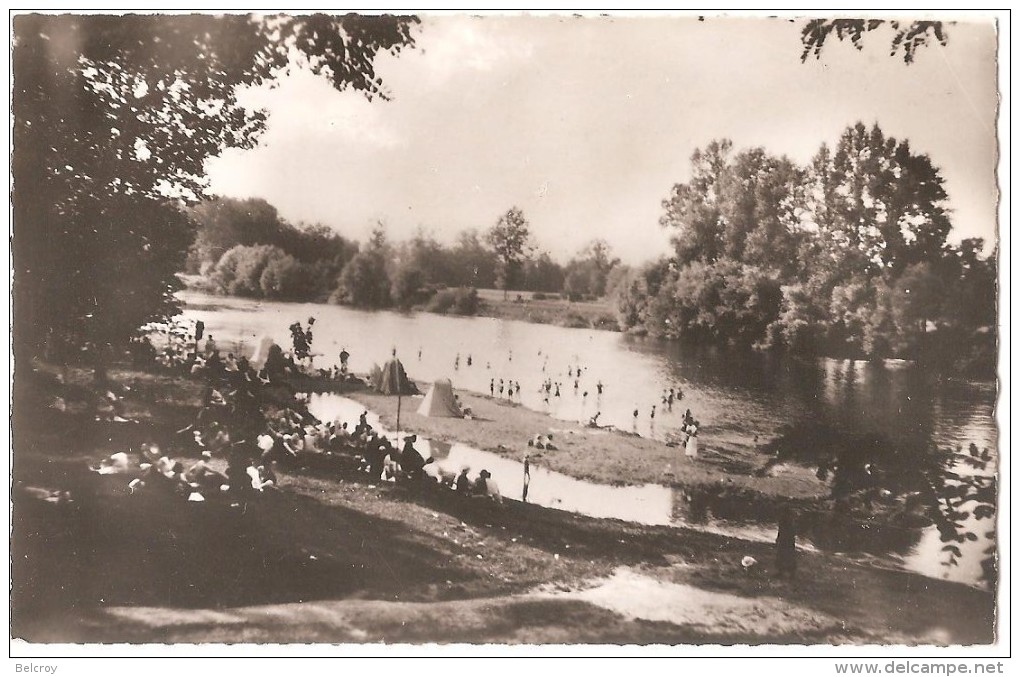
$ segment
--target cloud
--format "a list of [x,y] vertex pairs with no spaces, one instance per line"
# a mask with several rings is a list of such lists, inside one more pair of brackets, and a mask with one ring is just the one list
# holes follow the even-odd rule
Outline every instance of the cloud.
[[432,86],[442,85],[457,75],[469,71],[488,72],[504,64],[522,61],[531,58],[533,51],[532,44],[510,31],[504,31],[492,20],[483,20],[477,17],[458,16],[439,19],[426,17],[418,37],[415,50],[402,54],[400,58],[414,63],[414,69],[426,83]]
[[265,109],[269,115],[269,141],[275,139],[286,141],[301,137],[313,137],[330,144],[330,139],[361,146],[389,148],[403,144],[402,136],[384,121],[379,102],[370,102],[362,93],[353,91],[337,92],[325,78],[304,70],[297,70],[279,81],[278,87],[263,86],[249,89],[239,94],[240,101],[247,107]]

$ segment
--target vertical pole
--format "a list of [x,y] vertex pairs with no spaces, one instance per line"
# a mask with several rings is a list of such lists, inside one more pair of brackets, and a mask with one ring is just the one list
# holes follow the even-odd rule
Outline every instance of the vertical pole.
[[399,435],[400,429],[401,402],[401,393],[398,389],[398,399],[397,416],[397,420],[396,425],[397,429],[396,431]]
[[396,424],[398,436],[400,431],[400,421],[402,394],[402,387],[401,370],[396,358],[396,348],[393,348],[392,352],[393,358],[392,362],[393,378],[392,380],[397,384],[398,394],[397,420]]

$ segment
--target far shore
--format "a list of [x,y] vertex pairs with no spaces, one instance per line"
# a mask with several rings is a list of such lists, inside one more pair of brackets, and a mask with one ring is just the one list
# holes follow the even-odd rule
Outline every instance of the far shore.
[[[503,291],[494,289],[477,289],[479,299],[478,308],[472,317],[484,317],[558,326],[568,328],[587,328],[611,331],[620,331],[613,305],[608,298],[589,300],[571,301],[561,294],[547,294],[525,291],[508,291],[505,300]],[[239,298],[250,299],[252,297],[236,297],[219,294],[199,275],[180,275],[186,291],[195,292],[225,299]],[[447,313],[432,313],[424,304],[411,308],[411,312],[443,315]],[[310,299],[292,300],[296,303],[329,303],[326,299]],[[379,308],[378,310],[397,310],[393,308]]]

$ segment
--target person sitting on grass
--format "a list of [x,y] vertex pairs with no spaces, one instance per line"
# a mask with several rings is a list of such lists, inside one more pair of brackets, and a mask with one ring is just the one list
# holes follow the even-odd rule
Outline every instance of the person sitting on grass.
[[249,462],[239,448],[235,448],[230,455],[226,472],[229,491],[234,501],[240,503],[250,497],[253,492],[252,479],[248,472]]
[[416,435],[411,435],[404,438],[405,443],[400,455],[400,466],[403,473],[411,480],[419,480],[424,474],[424,466],[433,460],[426,461],[422,455],[414,448],[413,444],[417,439]]
[[474,486],[474,493],[479,496],[488,497],[502,505],[503,500],[498,485],[491,479],[491,473],[485,469],[483,469],[476,480]]
[[111,455],[107,458],[102,459],[98,466],[90,466],[90,470],[99,474],[125,474],[129,472],[131,464],[128,455],[124,452],[119,452]]
[[191,486],[201,491],[205,491],[214,490],[223,484],[228,482],[227,476],[222,473],[211,468],[208,463],[212,458],[212,454],[206,450],[202,455],[201,459],[190,467],[184,474],[185,481]]
[[349,442],[351,438],[351,434],[348,428],[348,422],[342,422],[334,431],[334,437],[337,443],[341,444],[345,444]]
[[470,469],[468,466],[464,466],[456,478],[454,485],[455,490],[458,492],[466,495],[471,493],[472,489],[471,482],[468,476]]
[[544,437],[544,440],[541,446],[536,445],[537,448],[548,450],[558,450],[553,441],[553,436],[551,433]]
[[381,478],[385,468],[385,460],[387,457],[387,450],[377,437],[366,441],[364,456],[368,472],[375,481]]

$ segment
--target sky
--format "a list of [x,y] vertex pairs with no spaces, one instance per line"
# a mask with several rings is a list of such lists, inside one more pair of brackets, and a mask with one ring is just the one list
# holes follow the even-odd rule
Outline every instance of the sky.
[[860,53],[848,43],[827,42],[820,59],[801,63],[800,20],[755,18],[510,16],[425,16],[416,32],[416,49],[378,58],[377,69],[392,99],[368,101],[360,92],[335,92],[326,81],[305,72],[294,73],[274,87],[244,91],[243,102],[269,111],[268,129],[255,150],[230,150],[207,164],[212,194],[265,198],[290,222],[322,223],[362,242],[378,221],[396,241],[422,230],[447,243],[466,228],[489,229],[512,205],[523,209],[537,245],[564,263],[594,238],[604,238],[626,263],[639,263],[669,252],[669,234],[658,222],[672,186],[689,179],[691,152],[717,138],[730,138],[737,149],[759,146],[805,165],[823,142],[834,146],[842,129],[856,122],[878,123],[886,135],[909,140],[914,153],[927,153],[944,176],[954,225],[950,238],[996,237],[996,36],[993,22],[972,20],[948,26],[949,44],[920,50],[913,65],[888,55],[891,32],[869,34]]

